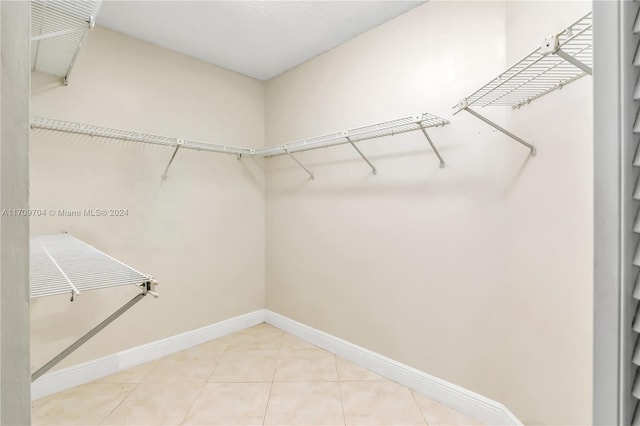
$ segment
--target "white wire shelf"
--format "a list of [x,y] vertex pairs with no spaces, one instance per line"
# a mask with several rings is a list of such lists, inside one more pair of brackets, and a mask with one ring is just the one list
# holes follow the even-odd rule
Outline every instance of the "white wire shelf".
[[373,174],[377,173],[376,169],[357,146],[356,142],[414,131],[421,130],[440,162],[440,168],[445,166],[444,161],[427,132],[430,128],[443,126],[450,123],[446,119],[427,113],[421,113],[415,115],[360,127],[276,146],[259,149],[253,149],[227,145],[214,144],[193,140],[161,136],[133,131],[40,117],[31,117],[31,128],[63,132],[84,135],[160,145],[175,148],[162,177],[166,179],[168,171],[176,156],[179,149],[188,149],[228,154],[241,158],[246,156],[263,157],[270,157],[287,154],[313,178],[313,174],[307,169],[294,157],[292,153],[308,150],[345,144],[350,144],[362,158],[373,169]]
[[387,136],[425,129],[433,127],[443,126],[450,123],[447,120],[428,113],[421,113],[419,114],[347,130],[328,134],[316,137],[300,140],[282,145],[265,148],[256,150],[255,154],[267,157],[282,155],[290,153],[339,145]]
[[93,26],[101,4],[101,0],[76,0],[72,1],[56,0],[31,0],[31,70],[37,71],[63,78],[64,83],[67,84],[79,51],[86,38],[88,32]]
[[557,34],[543,40],[541,46],[494,79],[459,102],[454,108],[456,114],[462,111],[466,111],[516,141],[529,148],[531,157],[536,155],[536,147],[490,120],[470,107],[507,106],[517,109],[582,77],[592,74],[593,58],[593,36],[592,13],[590,12]]
[[30,240],[30,266],[31,298],[63,294],[76,295],[86,291],[119,286],[132,285],[141,287],[154,281],[152,277],[137,270],[121,262],[68,234],[55,234],[34,236]]
[[541,46],[494,79],[470,95],[466,99],[466,105],[483,107],[490,106],[510,106],[515,109],[523,106],[586,75],[591,73],[593,61],[593,40],[592,16],[590,12],[555,36],[545,39]]
[[59,234],[32,236],[30,240],[30,294],[32,298],[64,294],[70,294],[73,302],[75,296],[87,291],[122,286],[136,286],[140,292],[118,309],[37,370],[31,375],[32,383],[85,343],[149,294],[158,297],[155,291],[156,281],[149,275],[141,272],[123,263],[70,235],[65,233]]
[[32,129],[43,129],[90,136],[153,144],[172,147],[176,147],[180,146],[186,149],[191,149],[201,151],[207,151],[237,155],[245,155],[250,154],[253,150],[238,147],[223,145],[212,144],[198,141],[143,133],[135,131],[104,127],[74,122],[38,117],[32,117],[30,123]]

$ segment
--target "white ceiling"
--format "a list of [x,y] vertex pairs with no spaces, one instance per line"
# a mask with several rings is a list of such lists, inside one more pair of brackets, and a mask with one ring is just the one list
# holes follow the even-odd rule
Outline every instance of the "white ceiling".
[[389,20],[426,1],[361,1],[104,1],[97,18],[98,24],[134,37],[261,80],[268,80]]

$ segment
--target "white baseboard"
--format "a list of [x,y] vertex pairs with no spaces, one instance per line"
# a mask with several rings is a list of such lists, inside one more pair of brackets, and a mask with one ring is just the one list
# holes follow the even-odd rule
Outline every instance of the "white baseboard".
[[385,377],[477,419],[488,425],[523,425],[520,421],[502,404],[369,350],[266,309],[262,309],[217,323],[146,344],[44,375],[32,384],[32,400],[37,399],[149,362],[264,322],[269,324]]
[[265,310],[264,320],[275,327],[370,370],[380,375],[425,395],[456,410],[479,420],[488,425],[522,425],[515,415],[508,410],[504,405],[473,392],[436,377],[334,336],[300,323],[269,310]]
[[34,382],[31,387],[32,400],[37,399],[137,366],[172,354],[264,322],[264,309],[252,312],[197,329],[129,349],[110,355],[49,373],[44,375]]

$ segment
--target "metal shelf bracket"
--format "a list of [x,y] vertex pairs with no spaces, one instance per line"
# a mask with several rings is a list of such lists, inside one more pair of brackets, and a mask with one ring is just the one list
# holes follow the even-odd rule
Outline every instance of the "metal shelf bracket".
[[496,123],[490,120],[474,110],[470,108],[469,104],[467,99],[465,97],[457,106],[454,115],[462,111],[466,111],[487,124],[497,130],[509,137],[522,144],[530,149],[530,156],[534,158],[537,154],[536,147],[509,131],[500,126]]
[[543,55],[548,55],[553,54],[561,58],[590,75],[592,75],[592,67],[591,67],[560,48],[560,34],[555,35],[550,37],[543,40],[543,42],[540,48],[540,53]]
[[439,167],[444,169],[445,165],[445,164],[444,160],[437,149],[435,145],[431,139],[422,123],[422,120],[420,115],[418,115],[414,118],[416,118],[416,122],[420,128],[420,129],[426,138],[431,147],[438,158],[439,160]]
[[148,294],[150,294],[157,298],[157,294],[146,287],[143,292],[138,294],[92,329],[69,346],[48,362],[30,375],[32,383],[60,362],[110,324],[136,304]]
[[184,140],[182,139],[177,138],[176,140],[176,144],[175,148],[173,152],[162,176],[162,180],[166,180],[169,168],[174,160],[178,151],[184,144]]
[[341,132],[342,135],[356,151],[367,164],[371,167],[373,175],[377,175],[377,171],[375,167],[361,151],[355,144],[350,137],[348,131],[345,131]]
[[289,150],[285,148],[285,150],[286,154],[290,156],[305,172],[309,175],[311,180],[314,180],[314,176],[313,173],[308,170],[305,166],[300,163],[298,159],[297,160]]
[[84,33],[80,41],[77,46],[73,56],[65,74],[63,78],[63,82],[66,87],[69,82],[69,78],[74,66],[81,48],[86,41],[88,35],[90,30],[95,26],[95,17],[91,16],[88,22],[88,26],[84,28]]

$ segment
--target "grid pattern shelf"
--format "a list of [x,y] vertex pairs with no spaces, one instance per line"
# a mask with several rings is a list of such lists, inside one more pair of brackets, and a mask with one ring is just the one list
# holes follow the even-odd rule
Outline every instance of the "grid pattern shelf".
[[593,33],[592,16],[590,12],[557,34],[545,39],[539,47],[507,70],[459,102],[454,108],[457,112],[466,111],[503,133],[531,149],[531,155],[535,156],[536,152],[535,147],[480,114],[470,107],[507,106],[518,109],[541,97],[583,77],[592,74],[593,56]]
[[30,243],[30,296],[34,298],[64,294],[71,294],[71,301],[82,292],[120,286],[133,286],[140,291],[136,296],[32,374],[32,381],[36,380],[133,306],[148,294],[157,297],[155,290],[156,282],[150,275],[141,272],[115,259],[67,233],[61,234],[31,236]]

